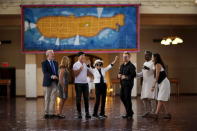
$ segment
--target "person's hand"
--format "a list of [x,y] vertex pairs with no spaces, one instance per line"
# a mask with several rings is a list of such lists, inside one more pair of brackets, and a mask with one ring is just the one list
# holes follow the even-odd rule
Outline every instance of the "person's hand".
[[115,61],[117,61],[119,57],[117,55],[114,60]]
[[54,79],[58,79],[58,77],[56,76],[54,76]]
[[124,75],[122,75],[121,78],[122,80],[128,78]]
[[156,82],[151,89],[152,93],[156,87]]
[[120,79],[121,78],[121,74],[118,74],[118,78]]
[[53,79],[57,79],[59,78],[55,75],[52,75],[51,78]]
[[86,65],[90,65],[91,63],[92,62],[88,59],[86,62]]
[[83,64],[80,68],[80,71],[82,71],[84,67],[83,68]]
[[110,64],[115,64],[118,59],[118,57],[117,55],[114,59],[114,61]]
[[153,92],[155,88],[156,87],[152,87],[151,90]]

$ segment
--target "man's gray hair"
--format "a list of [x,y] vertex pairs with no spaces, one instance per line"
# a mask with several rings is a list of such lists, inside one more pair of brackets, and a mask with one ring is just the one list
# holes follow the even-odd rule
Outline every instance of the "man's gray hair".
[[46,52],[46,56],[50,55],[48,54],[50,53],[54,53],[54,51],[52,50],[47,50]]

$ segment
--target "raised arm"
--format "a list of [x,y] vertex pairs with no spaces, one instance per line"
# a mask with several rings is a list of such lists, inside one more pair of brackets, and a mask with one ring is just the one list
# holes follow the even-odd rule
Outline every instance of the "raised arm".
[[91,61],[89,60],[87,60],[86,63],[88,69],[88,73],[89,73],[93,74],[94,70],[95,69],[91,67]]
[[117,55],[114,59],[114,60],[111,64],[104,68],[105,72],[106,72],[111,69],[118,59],[118,57]]

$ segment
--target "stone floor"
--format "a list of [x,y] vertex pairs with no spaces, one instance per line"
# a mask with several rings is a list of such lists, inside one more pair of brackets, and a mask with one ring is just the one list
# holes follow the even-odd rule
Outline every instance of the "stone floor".
[[[39,98],[35,100],[27,100],[21,97],[12,99],[9,103],[5,98],[0,98],[0,131],[9,131],[13,130],[20,131],[34,131],[53,130],[51,131],[60,130],[80,130],[103,131],[113,130],[116,131],[128,130],[153,131],[197,131],[197,96],[180,96],[179,98],[171,97],[169,104],[169,108],[172,115],[172,120],[160,119],[156,121],[150,118],[142,118],[143,109],[142,102],[139,97],[135,99],[132,99],[134,113],[133,120],[126,120],[119,117],[124,113],[124,109],[119,97],[107,97],[106,110],[107,119],[99,120],[94,118],[87,120],[84,118],[80,120],[76,118],[75,98],[68,99],[65,106],[64,111],[66,118],[61,120],[55,119],[45,120],[43,117],[43,98]],[[92,113],[94,102],[94,100],[90,100],[90,112]],[[58,104],[56,107],[58,108]]]

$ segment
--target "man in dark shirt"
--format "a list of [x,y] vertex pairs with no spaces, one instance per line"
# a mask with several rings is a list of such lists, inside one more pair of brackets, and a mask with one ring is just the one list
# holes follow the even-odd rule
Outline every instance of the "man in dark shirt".
[[122,116],[124,118],[131,119],[133,115],[132,105],[131,100],[131,93],[134,83],[134,79],[136,76],[136,69],[134,65],[130,62],[130,54],[128,52],[124,52],[123,55],[123,62],[124,62],[120,67],[120,71],[118,75],[118,77],[120,80],[121,87],[120,94],[121,101],[122,101],[125,107],[126,111],[126,115]]

